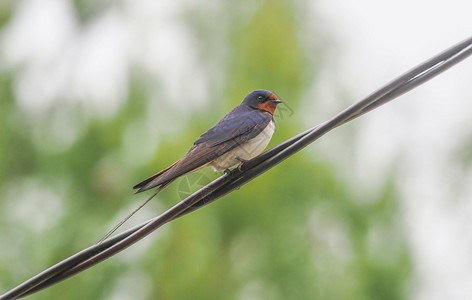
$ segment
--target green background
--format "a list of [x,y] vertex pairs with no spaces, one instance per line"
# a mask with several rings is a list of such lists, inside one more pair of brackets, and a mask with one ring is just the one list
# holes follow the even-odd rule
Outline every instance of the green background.
[[[98,241],[114,224],[143,201],[147,195],[133,196],[131,186],[180,158],[189,148],[194,140],[254,89],[264,88],[276,92],[285,102],[276,116],[277,128],[270,147],[323,120],[301,120],[309,114],[305,107],[316,107],[316,99],[302,99],[309,83],[316,79],[328,41],[315,30],[307,33],[299,20],[305,17],[302,0],[296,6],[290,1],[259,1],[250,13],[245,12],[250,1],[228,2],[215,10],[191,7],[179,19],[180,24],[189,31],[206,72],[215,78],[215,87],[208,100],[197,109],[189,108],[182,114],[182,108],[168,103],[164,97],[150,97],[149,91],[161,96],[162,81],[137,68],[130,70],[128,80],[129,91],[117,112],[106,118],[91,116],[86,105],[68,101],[59,101],[40,119],[31,118],[20,109],[15,98],[14,69],[3,69],[0,75],[0,290],[5,291],[55,263]],[[70,279],[30,297],[30,299],[405,299],[411,270],[410,257],[404,233],[396,221],[399,215],[399,201],[392,176],[384,173],[375,194],[354,191],[345,178],[317,149],[316,144],[287,160],[235,192],[204,208],[167,225],[124,252]],[[182,181],[177,181],[134,217],[127,227],[160,213],[180,200]],[[49,134],[61,114],[74,117],[79,129],[78,139],[63,149]],[[126,139],[135,137],[136,143],[155,145],[156,141],[146,138],[147,126],[159,127],[157,145],[151,156],[136,162],[124,144]],[[107,2],[74,1],[74,9],[84,27],[107,6]],[[13,5],[3,5],[0,17],[1,27],[9,23]],[[218,177],[210,169],[199,172],[210,180]],[[182,80],[182,98],[191,91]],[[154,109],[150,123],[144,122],[150,111]],[[354,131],[352,124],[339,130]],[[354,100],[347,97],[340,97],[346,104]]]

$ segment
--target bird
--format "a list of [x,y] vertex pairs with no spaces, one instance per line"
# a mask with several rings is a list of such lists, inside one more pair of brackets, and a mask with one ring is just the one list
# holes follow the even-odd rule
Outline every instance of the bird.
[[227,171],[236,164],[240,166],[245,162],[259,155],[267,146],[273,135],[275,128],[274,114],[278,104],[283,102],[274,93],[262,89],[253,91],[246,96],[240,105],[236,106],[211,128],[196,139],[193,145],[184,157],[168,167],[137,184],[133,188],[138,193],[157,187],[160,191],[179,177],[211,165],[216,172]]
[[161,191],[179,177],[211,165],[215,171],[228,173],[230,168],[236,165],[240,168],[243,163],[259,155],[267,146],[275,130],[274,114],[278,104],[283,103],[275,94],[267,90],[255,90],[248,94],[240,105],[236,106],[211,128],[196,139],[193,145],[184,157],[171,165],[137,184],[133,188],[137,194],[157,187],[154,193],[142,204],[114,227],[100,240],[99,244],[109,237],[124,223]]

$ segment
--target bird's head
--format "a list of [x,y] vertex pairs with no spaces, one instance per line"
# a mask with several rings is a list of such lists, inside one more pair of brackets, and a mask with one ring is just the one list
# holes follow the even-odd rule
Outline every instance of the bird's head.
[[266,111],[274,115],[275,109],[276,111],[277,104],[282,103],[275,94],[267,90],[255,90],[247,95],[243,101],[242,104],[250,107],[256,109]]

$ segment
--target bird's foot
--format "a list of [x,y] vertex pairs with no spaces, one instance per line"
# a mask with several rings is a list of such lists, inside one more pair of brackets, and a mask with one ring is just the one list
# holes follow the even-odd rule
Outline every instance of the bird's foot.
[[228,168],[224,170],[224,174],[227,175],[229,175],[231,171],[230,170],[229,168]]
[[238,169],[241,173],[242,170],[242,167],[245,162],[247,162],[247,160],[237,157],[236,160],[237,160],[241,163],[238,165]]

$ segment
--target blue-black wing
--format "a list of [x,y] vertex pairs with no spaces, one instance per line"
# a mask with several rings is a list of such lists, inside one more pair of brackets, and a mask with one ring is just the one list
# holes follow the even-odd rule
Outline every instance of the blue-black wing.
[[242,144],[253,138],[263,131],[273,118],[271,114],[263,111],[258,111],[246,106],[237,106],[210,129],[199,137],[194,144],[196,146],[202,143],[206,143],[210,146],[222,145],[223,143],[232,141],[238,144]]
[[178,177],[207,165],[218,157],[253,138],[263,131],[266,127],[273,119],[272,115],[268,112],[258,111],[245,106],[237,106],[224,117],[214,126],[202,135],[195,141],[194,145],[183,158],[171,166],[136,185],[134,188],[141,192],[166,183]]

